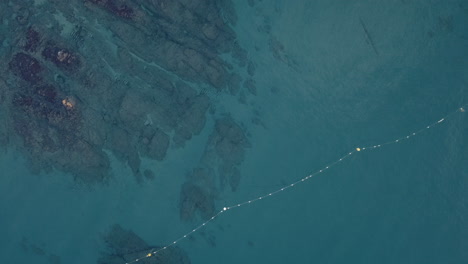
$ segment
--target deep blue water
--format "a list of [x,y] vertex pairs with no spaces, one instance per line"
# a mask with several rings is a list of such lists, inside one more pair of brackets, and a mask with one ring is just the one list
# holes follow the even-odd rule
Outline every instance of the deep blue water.
[[[468,1],[280,1],[261,1],[252,8],[241,0],[236,4],[238,23],[235,28],[239,41],[256,65],[257,96],[249,101],[249,108],[257,110],[264,127],[251,124],[245,105],[239,105],[222,96],[217,99],[218,108],[230,113],[238,120],[244,121],[252,144],[243,163],[241,183],[237,192],[225,194],[216,204],[220,208],[257,197],[313,173],[358,147],[375,145],[408,135],[433,123],[450,113],[455,113],[440,124],[404,142],[358,153],[306,182],[262,201],[226,212],[202,230],[204,235],[179,243],[195,263],[468,263],[468,114],[455,111],[468,103]],[[213,124],[209,122],[204,131],[184,148],[170,152],[164,162],[143,161],[156,169],[156,179],[142,186],[135,183],[128,168],[116,160],[112,162],[114,178],[108,185],[87,189],[76,187],[70,176],[59,173],[32,175],[20,154],[11,149],[2,154],[0,161],[0,255],[2,263],[50,263],[49,254],[59,256],[62,263],[95,263],[104,246],[101,237],[110,224],[117,223],[131,229],[149,243],[161,245],[172,241],[193,228],[197,223],[180,223],[178,213],[179,190],[187,171],[196,164]],[[282,61],[273,56],[268,44],[272,36],[284,45]],[[21,249],[23,238],[45,251],[43,255]],[[210,246],[207,240],[215,241],[216,246]]]

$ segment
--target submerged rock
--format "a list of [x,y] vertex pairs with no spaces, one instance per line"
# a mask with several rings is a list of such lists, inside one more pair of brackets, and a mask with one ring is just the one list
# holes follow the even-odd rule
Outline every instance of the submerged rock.
[[11,60],[9,64],[10,70],[17,76],[30,83],[35,83],[39,82],[42,78],[40,74],[43,70],[38,60],[30,55],[21,52],[14,55]]
[[[98,261],[99,264],[124,264],[139,259],[138,263],[151,264],[189,264],[190,262],[188,255],[179,247],[175,246],[171,246],[165,249],[161,247],[152,247],[150,246],[133,232],[122,228],[119,224],[115,224],[108,233],[103,236],[103,239],[107,246],[107,252],[103,253],[101,257]],[[150,257],[145,257],[148,253],[160,250],[157,254],[155,254]]]
[[42,56],[47,60],[51,61],[58,67],[67,71],[73,71],[79,68],[81,63],[77,55],[72,53],[70,50],[57,46],[49,42],[46,46],[42,52]]
[[97,5],[103,8],[110,13],[122,18],[129,19],[131,19],[134,15],[134,10],[129,5],[124,2],[126,1],[116,0],[85,0],[85,2],[89,2]]
[[243,80],[239,75],[233,79],[233,65],[223,58],[228,53],[241,64],[245,64],[246,53],[239,45],[227,17],[235,21],[235,12],[229,0],[186,1],[100,0],[71,1],[49,0],[46,4],[23,6],[0,2],[0,14],[16,14],[10,19],[20,19],[12,23],[4,23],[8,48],[2,48],[0,74],[5,83],[0,92],[0,102],[8,108],[6,122],[11,124],[0,133],[11,135],[6,141],[19,148],[27,157],[38,171],[55,169],[71,173],[78,180],[93,184],[105,180],[110,174],[108,150],[131,169],[138,179],[145,176],[140,170],[141,158],[145,157],[159,161],[165,158],[171,146],[183,147],[188,140],[201,133],[205,126],[208,109],[212,106],[212,92],[226,92],[228,88],[235,94]]
[[163,160],[165,156],[169,146],[169,136],[163,132],[159,129],[150,127],[145,127],[142,132],[140,144],[140,150],[143,155],[150,158],[157,160]]
[[216,196],[214,173],[213,169],[201,168],[195,168],[189,175],[188,179],[182,186],[180,193],[180,202],[179,200],[180,216],[181,220],[186,221],[192,220],[196,216],[197,212],[203,220],[207,220],[215,214],[215,207],[214,200]]
[[225,165],[231,166],[235,166],[240,164],[243,160],[244,156],[245,148],[250,147],[250,143],[249,143],[245,134],[243,130],[240,126],[236,124],[232,118],[227,117],[217,121],[215,127],[215,131],[212,135],[210,140],[210,144],[214,146],[217,156],[222,160]]
[[40,44],[41,38],[41,37],[38,31],[37,31],[31,27],[27,29],[26,38],[23,49],[28,52],[36,52]]
[[227,183],[234,192],[239,185],[241,178],[241,173],[239,167],[244,159],[245,149],[251,147],[242,128],[230,117],[225,117],[216,121],[214,129],[208,140],[203,156],[200,161],[199,166],[190,173],[186,181],[182,186],[180,194],[180,218],[185,221],[192,220],[199,213],[202,219],[207,220],[215,214],[215,200],[218,196],[221,189],[222,191]]

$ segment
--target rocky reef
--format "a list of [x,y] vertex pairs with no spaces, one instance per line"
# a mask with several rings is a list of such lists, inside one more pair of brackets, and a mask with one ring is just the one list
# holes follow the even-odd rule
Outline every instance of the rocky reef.
[[124,264],[139,259],[138,263],[151,264],[189,264],[190,260],[187,254],[180,247],[172,246],[160,251],[152,257],[142,258],[150,252],[154,252],[162,247],[151,247],[143,240],[132,231],[124,229],[119,225],[115,224],[111,228],[102,238],[107,246],[107,250],[96,263],[101,264]]
[[[232,192],[238,188],[241,176],[240,167],[249,146],[245,129],[221,107],[220,96],[239,98],[247,105],[246,96],[255,96],[257,92],[254,79],[255,63],[249,60],[247,52],[240,46],[233,28],[237,20],[233,3],[229,0],[209,0],[197,1],[175,0],[130,1],[118,0],[48,0],[40,1],[0,1],[0,16],[4,22],[0,27],[0,147],[16,149],[25,156],[32,173],[47,173],[54,170],[72,175],[76,183],[91,186],[107,183],[112,176],[111,160],[115,158],[130,170],[138,183],[154,179],[156,174],[152,168],[142,166],[142,158],[156,162],[164,161],[170,152],[184,147],[190,140],[203,132],[210,136],[196,166],[190,171],[180,190],[180,218],[184,221],[209,218],[217,211],[216,201],[228,185]],[[153,248],[132,232],[115,225],[104,238],[109,250],[99,259],[99,264],[112,264],[125,263],[146,255]],[[145,263],[191,263],[186,255],[179,247],[170,247],[159,254],[139,261]],[[214,245],[214,237],[209,237],[209,243]]]
[[215,200],[217,192],[215,181],[215,171],[211,168],[196,168],[191,172],[189,173],[187,181],[182,186],[180,194],[180,216],[181,220],[186,221],[194,219],[198,212],[202,219],[207,220],[215,214]]
[[239,185],[241,176],[239,167],[244,159],[246,149],[251,146],[244,131],[229,115],[216,121],[213,133],[210,136],[203,155],[197,167],[188,175],[187,180],[182,187],[180,195],[180,216],[182,220],[186,220],[193,219],[198,212],[201,218],[206,220],[215,214],[214,205],[219,193],[223,191],[227,184],[234,192]]
[[[138,180],[148,178],[141,168],[141,157],[162,161],[171,148],[183,147],[185,143],[204,129],[208,112],[217,94],[227,92],[231,94],[243,79],[233,69],[232,63],[236,63],[252,76],[254,63],[247,61],[247,54],[239,45],[231,26],[237,21],[231,1],[225,0],[191,1],[172,1],[74,0],[66,2],[57,0],[41,1],[30,0],[14,3],[0,2],[0,17],[13,19],[1,26],[3,37],[0,47],[0,108],[4,125],[0,129],[0,144],[18,149],[29,159],[32,171],[58,170],[72,174],[77,181],[89,184],[104,182],[110,175],[109,151],[122,162],[126,163]],[[232,62],[223,61],[220,54],[231,54]],[[249,81],[248,89],[252,90],[253,83]],[[230,171],[230,164],[221,170]]]

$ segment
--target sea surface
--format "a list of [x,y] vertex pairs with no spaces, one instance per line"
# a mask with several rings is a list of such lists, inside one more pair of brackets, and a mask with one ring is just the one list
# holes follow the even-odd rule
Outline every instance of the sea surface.
[[[251,143],[241,167],[242,176],[238,191],[224,194],[216,202],[217,209],[243,202],[277,190],[326,167],[351,151],[352,155],[300,184],[262,200],[225,212],[192,237],[177,244],[186,251],[192,263],[266,263],[270,264],[291,263],[468,263],[468,112],[461,112],[460,107],[468,108],[468,1],[413,1],[273,0],[256,1],[252,7],[245,1],[235,1],[237,23],[234,28],[239,42],[256,64],[257,95],[247,102],[257,110],[261,125],[253,124],[244,106],[220,95],[216,100],[217,107],[242,122]],[[199,220],[183,223],[179,219],[179,192],[188,170],[196,166],[213,124],[208,122],[204,130],[183,148],[171,151],[163,162],[144,160],[144,164],[154,169],[156,180],[138,184],[131,175],[131,170],[116,159],[111,160],[113,177],[107,185],[88,188],[77,186],[70,175],[57,172],[32,174],[21,155],[13,149],[2,150],[0,161],[0,263],[70,264],[96,263],[105,246],[101,236],[115,223],[132,230],[151,245],[166,245],[200,224]],[[417,131],[421,132],[407,140],[357,152],[355,149],[393,141]],[[283,46],[274,56],[272,38]]]

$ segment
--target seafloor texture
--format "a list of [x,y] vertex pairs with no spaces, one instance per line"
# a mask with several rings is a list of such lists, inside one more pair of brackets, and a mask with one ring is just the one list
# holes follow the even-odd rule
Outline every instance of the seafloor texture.
[[[204,129],[209,109],[213,118],[217,113],[211,100],[222,92],[234,97],[242,89],[255,89],[251,79],[246,79],[246,88],[240,86],[244,78],[239,75],[254,76],[254,65],[247,58],[247,53],[238,44],[232,27],[237,21],[231,1],[161,1],[79,0],[73,1],[42,1],[2,2],[0,8],[3,19],[1,57],[0,64],[2,121],[1,146],[18,150],[28,159],[28,166],[34,173],[57,171],[72,174],[77,184],[91,186],[108,182],[111,172],[109,155],[113,155],[130,168],[138,182],[154,179],[155,172],[150,168],[141,168],[141,158],[162,161],[172,149],[183,147],[194,135],[198,135]],[[227,181],[235,191],[240,179],[239,167],[243,158],[244,148],[248,146],[243,130],[233,118],[219,117],[201,158],[205,170],[210,170],[210,189],[205,184],[205,180],[196,175],[181,186],[180,218],[191,221],[199,210],[204,220],[213,214],[216,195]],[[220,58],[222,54],[229,56],[229,60]]]
[[[459,109],[468,103],[468,1],[416,0],[412,1],[278,0],[10,0],[0,2],[0,263],[71,264],[77,263],[120,264],[135,261],[148,264],[225,263],[385,263],[466,263],[468,259],[468,130],[467,113]],[[370,151],[361,151],[340,163],[333,162],[358,147],[377,145],[422,130],[416,137]],[[280,189],[332,163],[333,167],[284,192]],[[450,113],[454,113],[429,130],[422,129]],[[210,221],[225,205],[231,209]],[[275,195],[266,199],[257,199],[273,191]],[[145,258],[150,251],[159,253]]]
[[[160,249],[162,247],[151,247],[139,237],[131,231],[123,229],[120,225],[113,225],[106,235],[104,235],[103,239],[107,245],[107,249],[103,256],[98,260],[98,264],[124,264],[139,259],[153,251]],[[153,257],[149,258],[144,258],[138,261],[138,263],[151,264],[161,263],[170,264],[189,264],[190,261],[186,253],[178,247],[171,247],[161,251]]]
[[[92,1],[63,1],[2,3],[2,11],[6,22],[3,30],[5,38],[1,56],[1,75],[2,107],[5,112],[2,145],[18,149],[29,159],[29,165],[34,172],[57,170],[72,174],[76,181],[90,185],[104,182],[110,175],[109,152],[130,167],[137,181],[152,178],[153,170],[141,168],[141,157],[162,161],[170,149],[181,147],[205,127],[207,113],[212,105],[212,97],[220,93],[228,93],[235,96],[241,88],[239,70],[233,71],[234,65],[220,58],[220,54],[230,54],[237,68],[250,66],[244,70],[253,76],[252,63],[247,60],[247,53],[236,43],[236,36],[231,27],[236,21],[230,1]],[[211,140],[206,148],[217,148],[217,155],[203,158],[221,179],[221,182],[229,181],[234,190],[240,177],[238,166],[242,161],[244,144],[243,133],[234,119],[218,121]],[[181,215],[182,219],[192,218],[194,210],[201,210],[205,215],[211,214],[214,203],[214,189],[206,194],[194,189],[193,180],[181,189]],[[250,90],[255,86],[249,78],[247,82]],[[232,161],[231,152],[236,158]]]
[[[1,65],[3,111],[8,113],[3,134],[10,135],[2,143],[19,148],[29,158],[32,168],[37,171],[55,169],[73,174],[77,180],[90,184],[104,181],[109,175],[109,157],[103,150],[109,150],[122,161],[129,165],[137,179],[141,180],[140,157],[163,160],[170,146],[180,147],[194,135],[199,134],[205,125],[207,112],[211,104],[209,94],[238,90],[241,77],[232,71],[233,65],[220,58],[221,53],[230,53],[239,66],[244,66],[248,63],[245,51],[240,48],[236,41],[236,37],[227,20],[220,13],[233,12],[222,8],[221,4],[230,5],[229,1],[93,1],[89,1],[3,2],[1,11],[5,20]],[[198,88],[206,85],[205,90]]]

